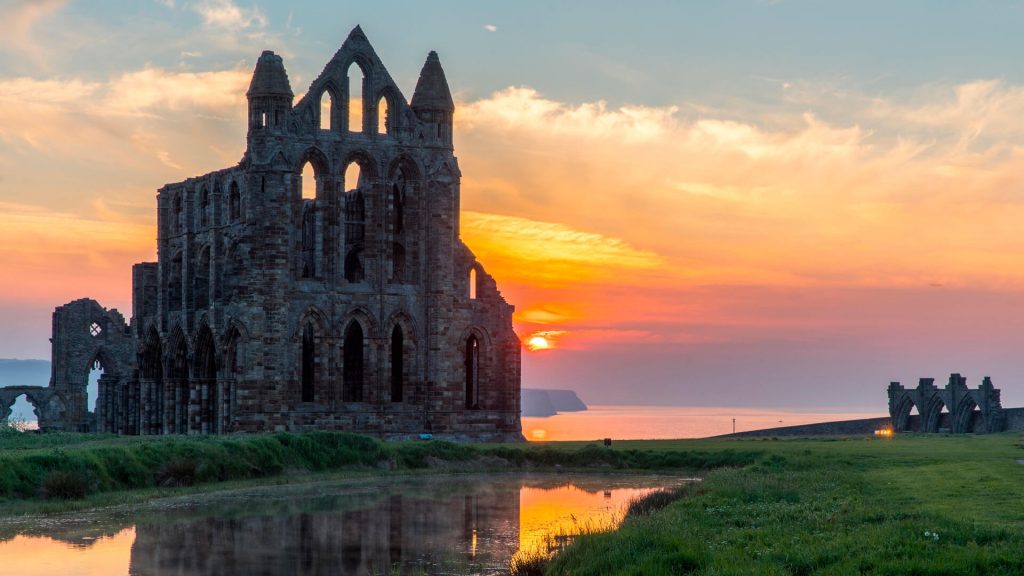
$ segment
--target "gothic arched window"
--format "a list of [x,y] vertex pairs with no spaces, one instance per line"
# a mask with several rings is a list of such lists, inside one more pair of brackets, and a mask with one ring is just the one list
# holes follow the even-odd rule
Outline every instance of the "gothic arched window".
[[471,335],[467,340],[465,354],[465,392],[466,400],[465,405],[467,409],[479,409],[479,355],[480,357],[479,343],[475,335]]
[[239,188],[237,182],[232,182],[230,187],[229,200],[229,208],[230,218],[232,222],[238,221],[241,216],[241,200]]
[[316,360],[314,330],[312,323],[309,322],[304,326],[302,340],[302,376],[301,399],[304,402],[312,402],[314,398]]
[[364,370],[363,354],[364,350],[364,341],[363,330],[358,322],[353,321],[346,331],[344,339],[343,360],[343,402],[361,402],[363,398]]
[[400,326],[396,325],[392,331],[391,342],[391,402],[403,402],[404,374],[404,337]]

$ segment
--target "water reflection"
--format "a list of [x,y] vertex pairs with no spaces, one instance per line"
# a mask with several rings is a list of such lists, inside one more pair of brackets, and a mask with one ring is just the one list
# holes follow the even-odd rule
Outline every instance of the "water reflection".
[[73,518],[21,521],[9,520],[0,525],[0,554],[6,571],[24,576],[40,574],[241,575],[499,574],[519,549],[539,550],[563,542],[562,536],[617,523],[626,501],[656,488],[681,482],[672,478],[602,475],[487,476],[470,475],[276,487],[214,494],[195,498],[158,501],[141,508],[110,513],[95,512]]

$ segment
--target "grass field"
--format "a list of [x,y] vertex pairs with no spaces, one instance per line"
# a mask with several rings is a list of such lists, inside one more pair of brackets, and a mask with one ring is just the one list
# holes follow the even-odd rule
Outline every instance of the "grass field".
[[756,465],[712,471],[685,496],[657,512],[628,518],[616,532],[581,536],[548,566],[545,574],[577,576],[611,574],[655,576],[681,574],[726,575],[884,574],[891,575],[1024,574],[1024,464],[1024,447],[1020,433],[985,436],[902,435],[892,439],[707,440],[621,443],[621,449],[714,451],[728,448],[763,452]]
[[55,511],[130,501],[242,483],[300,481],[305,477],[371,475],[440,470],[595,468],[698,472],[705,480],[686,488],[681,498],[639,507],[616,531],[583,535],[551,561],[534,563],[524,574],[574,575],[624,575],[877,574],[893,575],[1024,574],[1024,444],[1019,432],[985,436],[906,435],[894,438],[804,439],[718,439],[616,442],[613,448],[574,442],[521,445],[458,445],[441,442],[390,443],[343,433],[273,434],[255,436],[134,438],[70,434],[38,434],[0,433],[0,513]]
[[211,489],[225,483],[299,481],[317,475],[342,473],[352,475],[403,473],[436,469],[442,471],[576,468],[589,469],[705,471],[726,466],[746,466],[756,462],[761,453],[737,448],[708,450],[610,450],[593,444],[564,446],[516,444],[475,446],[442,442],[383,442],[369,437],[337,432],[284,433],[233,436],[125,437],[81,434],[38,434],[0,430],[0,513],[50,512],[132,501],[173,493],[175,488]]

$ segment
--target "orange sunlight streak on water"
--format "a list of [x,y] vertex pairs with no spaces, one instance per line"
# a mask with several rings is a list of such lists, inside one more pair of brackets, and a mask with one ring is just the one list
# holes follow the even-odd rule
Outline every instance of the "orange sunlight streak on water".
[[574,485],[570,484],[558,489],[523,487],[520,492],[520,519],[519,552],[537,552],[546,553],[549,544],[559,542],[561,536],[573,536],[584,532],[615,527],[621,522],[625,505],[632,499],[653,491],[647,488],[618,488],[604,492],[588,492]]
[[50,538],[19,535],[10,540],[0,543],[0,556],[5,574],[16,574],[20,576],[40,576],[56,574],[73,574],[83,576],[105,576],[128,573],[132,546],[135,539],[135,528],[127,528],[111,536],[84,541],[80,544],[72,544]]

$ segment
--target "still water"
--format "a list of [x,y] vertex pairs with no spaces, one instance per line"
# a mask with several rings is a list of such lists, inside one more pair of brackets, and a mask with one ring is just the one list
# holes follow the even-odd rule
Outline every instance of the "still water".
[[883,412],[786,411],[749,408],[721,407],[629,406],[598,406],[590,406],[587,411],[562,413],[548,417],[522,417],[523,435],[531,441],[595,440],[604,438],[623,439],[672,439],[705,437],[732,433],[734,418],[736,432],[830,421],[870,418],[888,415]]
[[523,476],[501,475],[456,475],[271,487],[155,501],[141,507],[26,520],[0,518],[0,572],[22,576],[203,575],[256,575],[335,574],[345,575],[408,574],[501,574],[515,553],[556,548],[581,531],[613,527],[618,523],[628,502],[653,490],[689,481],[665,476],[547,474]]

